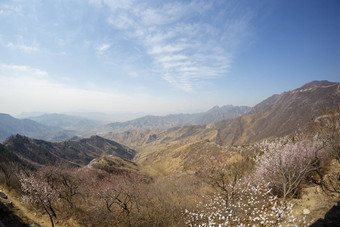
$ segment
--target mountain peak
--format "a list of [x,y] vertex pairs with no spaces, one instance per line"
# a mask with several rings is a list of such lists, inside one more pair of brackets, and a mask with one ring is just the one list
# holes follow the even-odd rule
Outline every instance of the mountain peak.
[[209,111],[208,109],[208,112],[215,111],[219,110],[221,108],[217,105],[213,106]]
[[8,117],[12,117],[8,114],[4,113],[0,113],[0,116]]
[[20,141],[23,142],[28,142],[30,138],[23,135],[17,134],[15,134],[11,136],[4,141],[4,144],[8,143],[12,143]]
[[318,81],[317,80],[307,83],[301,87],[296,90],[303,89],[307,89],[315,87],[328,86],[338,84],[335,82],[330,82],[326,80]]

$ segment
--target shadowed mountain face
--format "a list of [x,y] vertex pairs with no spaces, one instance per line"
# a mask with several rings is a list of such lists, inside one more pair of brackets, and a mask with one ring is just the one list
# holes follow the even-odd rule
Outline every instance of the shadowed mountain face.
[[257,105],[249,112],[250,114],[231,120],[222,121],[214,124],[218,131],[216,142],[221,145],[239,144],[253,142],[272,136],[281,136],[289,134],[307,125],[312,120],[326,111],[340,105],[340,83],[333,83],[326,81],[314,81],[297,89],[277,95],[272,96]]
[[75,165],[86,165],[94,159],[106,155],[113,155],[123,159],[130,160],[135,156],[135,151],[110,140],[105,139],[98,136],[93,136],[87,139],[83,139],[76,141],[66,141],[57,143],[53,143],[41,140],[36,140],[20,135],[16,135],[11,137],[3,143],[6,148],[25,160],[38,164],[54,164],[58,162],[64,162]]
[[116,132],[121,132],[131,130],[144,130],[165,129],[175,127],[179,127],[189,125],[203,125],[226,119],[231,119],[242,115],[248,112],[252,108],[245,106],[237,106],[228,105],[220,107],[216,106],[206,112],[191,114],[173,114],[165,116],[147,116],[133,120],[124,122],[120,122],[109,124],[112,130]]
[[7,207],[1,200],[0,203],[0,226],[4,226],[19,227],[28,227],[32,225],[25,224],[23,220],[13,213],[14,212]]

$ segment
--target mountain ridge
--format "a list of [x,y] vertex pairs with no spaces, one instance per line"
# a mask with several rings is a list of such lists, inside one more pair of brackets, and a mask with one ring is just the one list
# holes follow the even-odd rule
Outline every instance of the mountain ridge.
[[221,121],[214,124],[218,131],[216,142],[221,145],[239,144],[257,141],[272,136],[283,136],[293,132],[302,127],[306,126],[309,122],[329,109],[335,108],[340,105],[340,83],[324,81],[314,81],[291,91],[284,92],[279,95],[274,95],[256,105],[250,112],[251,113],[229,121]]
[[180,127],[190,125],[204,125],[208,124],[225,119],[235,118],[244,114],[248,112],[252,108],[247,106],[239,106],[226,105],[219,107],[220,106],[215,106],[207,111],[205,112],[190,114],[171,114],[164,116],[157,116],[149,115],[129,121],[123,122],[117,122],[108,124],[111,130],[118,132],[122,132],[130,130],[144,130],[165,129],[175,127]]
[[115,142],[98,136],[92,136],[92,137],[79,140],[71,140],[60,142],[50,142],[42,140],[32,139],[28,137],[17,134],[12,136],[6,140],[3,144],[6,148],[12,151],[22,159],[27,160],[38,165],[55,164],[59,162],[62,162],[78,166],[83,166],[89,164],[93,159],[101,157],[105,155],[113,155],[126,160],[132,160],[136,153],[134,150]]

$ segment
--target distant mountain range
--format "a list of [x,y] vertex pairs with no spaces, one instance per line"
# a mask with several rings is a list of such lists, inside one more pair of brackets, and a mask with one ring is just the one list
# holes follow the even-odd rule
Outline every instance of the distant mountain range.
[[15,134],[21,134],[29,137],[51,141],[61,141],[70,139],[76,136],[81,137],[88,137],[95,134],[109,131],[122,132],[130,130],[163,129],[188,125],[202,125],[225,119],[234,118],[246,113],[252,108],[244,106],[239,107],[235,106],[227,105],[220,107],[216,106],[210,110],[205,112],[193,114],[175,114],[164,116],[147,116],[124,122],[118,122],[107,125],[103,125],[103,121],[97,121],[82,117],[63,114],[49,114],[31,113],[34,115],[30,117],[28,112],[21,116],[27,116],[27,119],[18,119],[6,114],[0,114],[0,142],[4,141],[8,137]]
[[281,136],[291,133],[307,124],[326,110],[339,105],[340,101],[339,83],[324,81],[313,81],[297,89],[272,96],[263,101],[252,108],[244,106],[234,106],[228,105],[220,107],[216,106],[206,112],[191,114],[174,114],[163,116],[146,116],[129,121],[112,123],[101,128],[97,121],[63,114],[45,114],[21,120],[12,117],[6,114],[0,114],[0,142],[14,134],[22,134],[34,138],[52,141],[60,141],[70,139],[75,136],[87,137],[94,134],[102,135],[106,138],[112,139],[135,148],[139,146],[150,146],[173,143],[175,141],[180,141],[184,138],[207,138],[221,145],[243,144],[260,140],[272,136]]
[[[250,144],[268,138],[288,135],[300,130],[305,130],[306,126],[319,116],[325,114],[326,111],[340,106],[340,83],[334,83],[326,81],[314,81],[297,89],[272,96],[252,108],[245,114],[234,119],[224,120],[205,125],[189,126],[177,127],[165,129],[145,130],[131,130],[119,133],[114,131],[102,134],[103,137],[117,141],[138,151],[135,161],[138,165],[146,167],[150,173],[161,174],[166,174],[183,169],[194,169],[195,163],[199,163],[202,158],[209,158],[209,154],[213,155],[216,150],[226,148],[235,145],[241,145]],[[217,152],[215,156],[224,155]],[[167,171],[163,169],[167,166]]]
[[[96,122],[101,122],[106,124],[114,122],[120,122],[132,120],[146,115],[148,114],[140,112],[134,113],[113,113],[91,112],[66,112],[64,113],[59,113],[57,114],[72,116],[80,117],[80,118],[92,120]],[[54,114],[56,113],[36,112],[24,112],[22,113],[17,115],[14,117],[21,119],[32,119],[30,118],[38,117],[44,115]]]
[[[306,126],[328,110],[340,107],[340,83],[324,81],[314,81],[299,88],[269,97],[252,108],[231,106],[215,107],[206,112],[195,114],[179,114],[160,117],[154,116],[147,116],[126,122],[109,124],[110,132],[95,131],[102,137],[94,136],[87,139],[74,138],[68,141],[53,143],[17,135],[11,137],[3,143],[6,148],[12,151],[22,159],[39,165],[44,164],[53,164],[61,161],[80,166],[89,165],[107,169],[109,165],[118,166],[127,166],[131,169],[137,169],[135,162],[147,171],[154,174],[162,174],[166,175],[175,171],[192,171],[197,165],[201,165],[205,159],[215,157],[224,158],[227,147],[234,145],[250,144],[268,138],[288,135],[293,133],[297,130],[304,130]],[[21,133],[32,137],[46,140],[60,136],[59,138],[70,139],[73,131],[68,131],[52,126],[78,127],[84,119],[71,117],[63,115],[43,115],[35,119],[48,125],[41,124],[31,120],[20,120],[5,114],[0,114],[0,139],[4,139],[13,134]],[[93,122],[84,120],[84,124],[90,128]]]
[[175,127],[179,127],[189,125],[204,125],[212,123],[218,121],[226,119],[231,119],[245,114],[252,108],[247,106],[238,106],[227,105],[220,107],[216,106],[209,110],[205,112],[190,114],[172,114],[164,116],[147,116],[124,122],[119,122],[113,123],[108,125],[112,131],[117,132],[122,132],[130,130],[142,130],[165,129]]
[[0,142],[2,142],[10,136],[14,134],[21,134],[29,136],[34,138],[38,138],[48,140],[53,140],[57,141],[64,140],[68,138],[72,137],[72,133],[61,129],[56,127],[52,127],[41,124],[29,119],[18,119],[11,116],[7,114],[0,113]]
[[74,116],[63,114],[59,114],[53,113],[55,114],[45,114],[33,117],[29,117],[29,120],[30,119],[41,124],[48,126],[61,128],[67,130],[81,131],[86,130],[92,129],[97,126],[100,125],[100,122],[93,120],[76,116]]

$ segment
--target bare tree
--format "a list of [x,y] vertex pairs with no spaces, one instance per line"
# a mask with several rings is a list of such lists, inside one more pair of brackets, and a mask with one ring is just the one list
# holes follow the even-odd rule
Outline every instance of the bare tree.
[[108,175],[104,178],[98,181],[95,189],[94,190],[95,194],[99,199],[105,203],[106,210],[112,214],[113,214],[117,222],[124,221],[130,222],[130,216],[132,212],[137,210],[137,213],[139,208],[136,196],[136,187],[140,180],[138,175],[132,175],[127,173],[120,175]]
[[6,186],[10,188],[11,186],[11,178],[15,175],[15,171],[16,167],[14,163],[10,161],[6,162],[7,161],[0,161],[0,169],[3,174],[4,178],[4,182]]
[[218,167],[214,167],[199,171],[200,176],[204,178],[207,182],[209,184],[221,191],[226,204],[229,204],[230,201],[234,199],[235,195],[236,195],[237,187],[244,175],[250,165],[247,160],[243,160],[235,163],[228,164],[224,166]]
[[326,111],[325,114],[315,119],[312,125],[312,132],[316,137],[324,142],[326,146],[325,146],[327,150],[331,153],[332,157],[340,161],[340,107],[330,110]]

